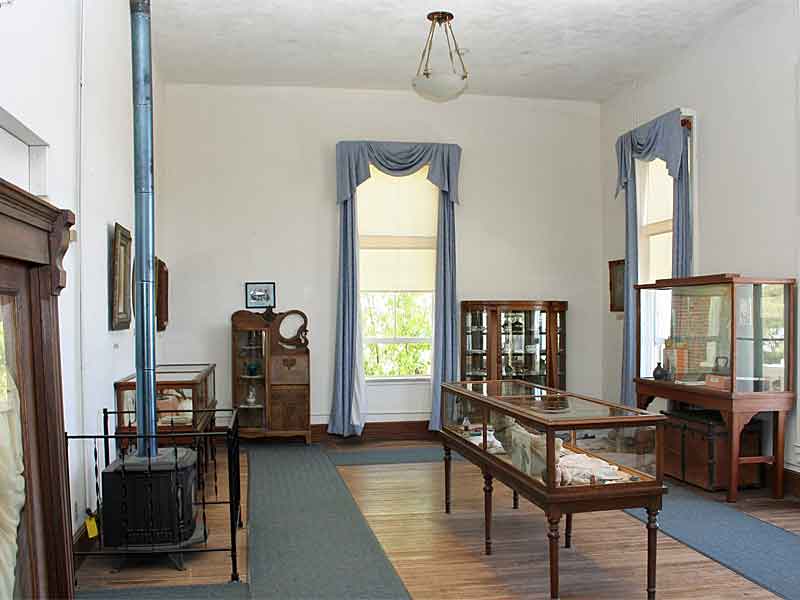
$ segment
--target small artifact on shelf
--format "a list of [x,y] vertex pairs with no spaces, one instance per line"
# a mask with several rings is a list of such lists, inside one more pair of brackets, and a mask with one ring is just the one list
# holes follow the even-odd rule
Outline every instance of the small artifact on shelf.
[[250,377],[257,377],[260,373],[261,367],[260,363],[254,362],[252,363],[248,363],[246,366],[247,375]]
[[664,380],[666,377],[666,370],[662,367],[662,363],[658,362],[656,367],[653,372],[653,378],[656,380]]
[[256,391],[254,385],[250,384],[248,388],[248,392],[245,400],[248,405],[255,405],[257,401]]

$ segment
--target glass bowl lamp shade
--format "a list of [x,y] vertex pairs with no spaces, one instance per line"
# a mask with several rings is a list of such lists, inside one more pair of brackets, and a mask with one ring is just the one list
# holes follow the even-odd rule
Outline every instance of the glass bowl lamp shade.
[[[416,75],[412,80],[412,87],[420,96],[428,100],[438,102],[445,102],[456,98],[462,94],[467,87],[468,74],[463,59],[462,52],[459,47],[452,29],[451,22],[454,18],[452,13],[439,11],[429,13],[427,17],[431,24],[422,53]],[[435,69],[430,66],[434,35],[438,26],[443,31],[447,47],[449,59],[449,69]]]
[[467,86],[467,78],[456,73],[444,71],[440,72],[434,71],[422,74],[413,78],[412,82],[412,86],[418,95],[428,100],[436,102],[445,102],[456,98],[462,94]]

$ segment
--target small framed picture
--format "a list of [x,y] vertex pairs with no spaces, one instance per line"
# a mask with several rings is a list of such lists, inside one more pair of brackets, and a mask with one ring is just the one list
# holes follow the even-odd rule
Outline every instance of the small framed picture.
[[110,251],[111,255],[109,278],[109,330],[116,331],[129,329],[132,319],[132,237],[130,231],[118,223],[115,223]]
[[624,312],[625,290],[625,259],[609,261],[609,276],[610,298],[610,312]]
[[273,308],[276,306],[275,297],[275,282],[246,282],[245,286],[246,298],[246,308]]

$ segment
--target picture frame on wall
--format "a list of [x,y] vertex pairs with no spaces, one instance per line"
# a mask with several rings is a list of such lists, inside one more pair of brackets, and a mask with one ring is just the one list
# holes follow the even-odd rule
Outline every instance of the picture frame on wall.
[[[155,282],[154,298],[155,302],[156,330],[159,332],[165,331],[167,327],[169,319],[169,271],[165,262],[155,255],[154,260]],[[135,298],[134,296],[133,303],[133,316],[136,317],[137,312]],[[131,280],[131,287],[135,287],[134,275],[132,273]],[[133,260],[133,268],[135,269],[137,261]]]
[[276,306],[275,297],[275,282],[245,282],[246,309],[273,308]]
[[115,222],[110,251],[111,255],[109,279],[109,327],[111,331],[129,330],[132,319],[131,279],[132,254],[132,240],[131,231]]
[[169,299],[169,273],[168,268],[165,262],[157,257],[155,257],[156,285],[155,289],[156,303],[156,317],[157,331],[162,331],[166,330],[169,319],[169,311],[168,307]]
[[609,261],[609,277],[610,299],[610,312],[624,312],[625,296],[625,259]]

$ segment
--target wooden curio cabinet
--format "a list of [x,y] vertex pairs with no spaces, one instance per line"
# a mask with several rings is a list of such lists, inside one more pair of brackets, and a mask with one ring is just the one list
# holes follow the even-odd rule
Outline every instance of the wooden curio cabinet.
[[256,438],[279,437],[302,437],[310,444],[310,367],[307,334],[307,316],[299,310],[293,310],[282,313],[259,313],[242,310],[232,314],[232,404],[239,409],[240,433],[242,437]]
[[566,389],[566,314],[568,303],[564,301],[462,301],[461,306],[461,379],[472,381],[514,379],[561,389]]

